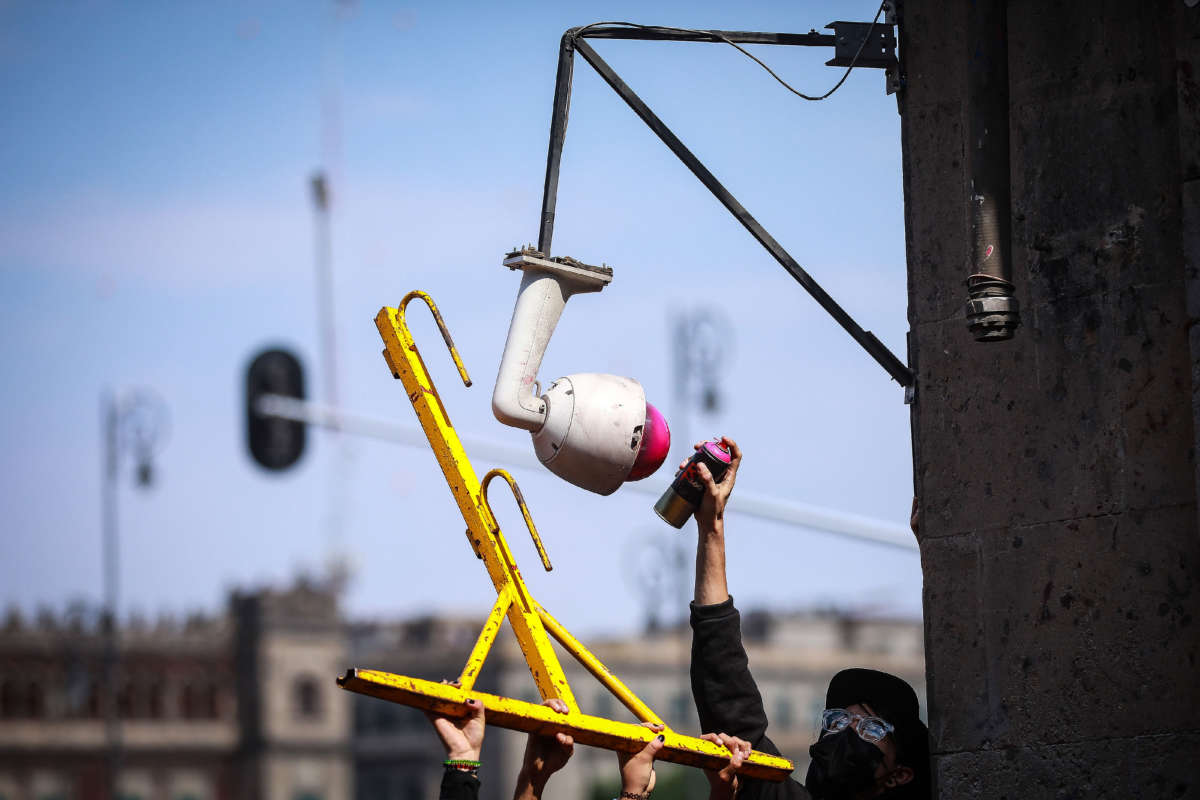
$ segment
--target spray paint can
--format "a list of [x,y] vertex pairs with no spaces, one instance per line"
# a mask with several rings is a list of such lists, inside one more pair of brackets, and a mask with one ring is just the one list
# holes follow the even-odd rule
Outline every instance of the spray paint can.
[[655,513],[674,528],[681,528],[698,508],[704,493],[704,486],[698,471],[699,463],[705,464],[716,482],[721,483],[732,460],[732,454],[719,441],[711,440],[705,442],[676,474],[674,480],[654,505]]

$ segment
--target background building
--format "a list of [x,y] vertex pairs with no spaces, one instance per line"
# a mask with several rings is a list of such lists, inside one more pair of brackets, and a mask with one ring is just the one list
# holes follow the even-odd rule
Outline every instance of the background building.
[[106,640],[100,618],[79,608],[61,617],[45,613],[32,622],[10,613],[0,634],[0,796],[7,800],[90,800],[108,797],[110,772],[116,765],[120,800],[349,800],[353,788],[349,752],[349,700],[329,679],[346,661],[345,632],[331,591],[302,581],[289,590],[234,594],[224,615],[148,624],[133,619],[119,631],[114,687],[117,724],[110,730],[105,713],[110,697],[104,667]]

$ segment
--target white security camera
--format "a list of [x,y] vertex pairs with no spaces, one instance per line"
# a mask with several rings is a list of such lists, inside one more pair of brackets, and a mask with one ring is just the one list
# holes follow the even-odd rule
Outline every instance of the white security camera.
[[670,443],[670,431],[663,416],[647,401],[642,386],[635,379],[605,374],[583,373],[557,378],[542,395],[536,377],[547,345],[570,295],[598,291],[612,281],[612,268],[587,265],[569,258],[547,258],[530,248],[509,253],[502,264],[524,271],[492,399],[493,413],[502,424],[530,430],[538,459],[551,471],[571,483],[602,495],[612,494],[626,480],[638,480],[652,474],[666,458]]

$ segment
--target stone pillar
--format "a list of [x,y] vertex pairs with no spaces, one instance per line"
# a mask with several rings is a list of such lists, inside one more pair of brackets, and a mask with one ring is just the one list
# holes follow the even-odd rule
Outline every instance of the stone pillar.
[[1011,0],[1008,9],[1014,280],[1024,323],[1010,343],[975,343],[964,316],[968,254],[965,158],[966,14],[971,3],[904,0],[900,33],[907,87],[901,99],[912,360],[918,379],[912,418],[916,494],[920,498],[929,717],[938,798],[1200,797],[1200,539],[1198,532],[1196,448],[1200,429],[1198,288],[1189,317],[1187,287],[1200,265],[1199,6],[1188,8],[1184,0],[1068,2]]

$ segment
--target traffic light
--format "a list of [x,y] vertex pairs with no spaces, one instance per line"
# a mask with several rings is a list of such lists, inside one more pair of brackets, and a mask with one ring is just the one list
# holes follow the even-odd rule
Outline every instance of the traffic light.
[[306,423],[261,414],[257,405],[264,395],[279,395],[300,400],[305,398],[303,369],[297,357],[286,350],[272,348],[257,355],[250,364],[246,374],[246,399],[247,441],[251,455],[258,464],[269,470],[284,470],[295,464],[303,453],[306,439]]

